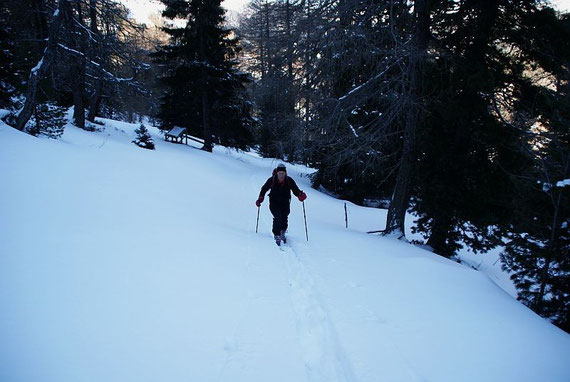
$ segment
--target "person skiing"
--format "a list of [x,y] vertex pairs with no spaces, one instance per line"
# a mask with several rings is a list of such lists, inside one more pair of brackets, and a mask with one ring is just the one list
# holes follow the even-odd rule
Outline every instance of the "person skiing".
[[293,179],[287,175],[285,165],[279,164],[273,171],[273,175],[268,179],[262,187],[258,198],[255,203],[257,207],[260,207],[268,190],[271,190],[269,194],[269,207],[273,217],[273,225],[272,230],[275,240],[278,246],[282,242],[286,243],[285,233],[288,227],[288,217],[290,210],[291,192],[302,202],[307,198],[306,194],[298,187]]

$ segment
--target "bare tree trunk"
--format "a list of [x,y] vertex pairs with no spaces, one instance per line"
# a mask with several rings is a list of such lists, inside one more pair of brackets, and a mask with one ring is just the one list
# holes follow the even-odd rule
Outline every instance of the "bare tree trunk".
[[261,74],[261,80],[263,84],[266,78],[266,57],[265,46],[266,42],[264,30],[263,25],[263,15],[261,15],[261,21],[259,25],[259,31],[258,29],[259,35],[260,66]]
[[311,88],[311,80],[310,73],[311,71],[309,67],[311,60],[310,55],[311,32],[313,29],[313,19],[311,13],[311,1],[307,0],[307,29],[306,33],[305,56],[305,98],[305,125],[308,125],[310,120],[310,104],[311,96],[310,98]]
[[91,122],[95,122],[95,119],[98,113],[102,97],[102,92],[103,80],[100,76],[96,81],[95,88],[90,100],[89,109],[87,120]]
[[97,4],[98,0],[90,0],[89,6],[90,28],[91,32],[96,35],[98,34],[97,19]]
[[209,117],[209,113],[208,98],[207,91],[204,89],[202,93],[202,117],[204,137],[204,144],[202,150],[209,151],[207,152],[212,152],[213,148],[211,129],[210,124]]
[[[544,296],[546,292],[546,285],[549,284],[549,275],[550,267],[554,257],[558,251],[558,240],[557,229],[560,225],[559,219],[560,211],[563,207],[561,202],[563,193],[565,192],[565,188],[561,188],[558,192],[558,196],[554,202],[554,212],[552,220],[551,233],[548,244],[548,257],[547,257],[544,265],[540,271],[540,288],[535,303],[535,312],[540,315],[544,306]],[[567,179],[570,171],[570,155],[567,159],[565,171],[562,179]]]
[[416,130],[419,123],[422,74],[422,64],[425,58],[429,33],[429,17],[428,0],[415,0],[414,5],[414,10],[416,21],[412,50],[410,54],[409,65],[409,102],[405,122],[403,149],[395,187],[389,207],[385,232],[387,234],[396,234],[400,239],[406,235],[404,225],[406,212],[409,204],[410,194],[410,186],[415,158]]
[[209,113],[207,81],[207,72],[204,66],[207,60],[205,48],[204,27],[202,23],[203,17],[198,16],[200,21],[199,29],[200,59],[202,62],[201,74],[202,90],[202,119],[204,140],[204,144],[202,150],[209,152],[212,152],[213,148],[212,135],[210,123]]
[[73,80],[73,87],[72,94],[73,92],[74,111],[73,116],[74,124],[81,129],[85,129],[85,109],[84,96],[85,74],[85,69],[84,62],[82,58],[76,57],[78,58],[74,58],[76,73]]
[[50,26],[46,47],[42,58],[35,67],[31,70],[28,82],[24,105],[16,117],[15,128],[21,131],[24,131],[26,124],[29,120],[32,114],[36,104],[37,93],[40,82],[48,71],[55,57],[57,44],[57,34],[64,18],[64,12],[62,11],[68,0],[59,0],[58,5],[53,15],[53,19]]
[[[76,126],[82,129],[85,129],[85,105],[84,101],[85,83],[85,70],[86,72],[85,56],[74,56],[73,61],[75,70],[74,70],[72,90],[73,95],[74,109],[73,119]],[[80,52],[85,54],[85,50],[84,31],[79,30],[75,33],[72,33],[77,30],[73,24],[75,21],[82,25],[83,25],[83,19],[82,15],[81,4],[77,2],[76,6],[77,12],[77,20],[74,20],[74,17],[71,7],[66,7],[68,12],[67,23],[71,35],[71,39],[74,43],[76,49]]]
[[33,0],[32,2],[34,10],[35,17],[35,21],[37,24],[36,34],[36,38],[40,41],[45,40],[48,36],[47,37],[48,30],[46,17],[45,12],[45,5],[43,0]]
[[269,41],[270,37],[270,32],[269,11],[269,5],[267,1],[266,0],[265,7],[266,11],[265,13],[266,19],[266,23],[265,28],[266,26],[265,35],[266,41],[267,43],[265,48],[266,56],[266,64],[267,62],[266,70],[266,74],[267,74],[272,72],[271,65],[271,54]]
[[293,44],[291,32],[291,8],[290,1],[288,0],[286,2],[286,22],[287,44],[287,55],[288,73],[291,84],[293,80]]
[[[89,110],[87,120],[91,122],[95,122],[101,100],[101,97],[103,85],[103,74],[98,66],[96,70],[98,77],[95,81],[95,86],[89,102]],[[97,44],[95,45],[91,44],[90,54],[92,58],[97,59],[98,57],[99,46],[97,45],[99,42],[99,33],[97,25],[97,4],[98,0],[90,0],[90,6],[89,11],[91,37],[97,39]],[[102,65],[102,61],[98,63]]]
[[[401,158],[395,187],[389,207],[386,226],[385,234],[395,234],[400,238],[405,237],[405,215],[409,204],[410,194],[410,185],[413,168],[415,144],[415,133],[419,115],[418,106],[413,100],[408,107],[406,118],[403,149]],[[411,84],[417,79],[415,74],[417,63],[413,63],[411,69],[412,71]],[[412,100],[415,98],[410,94]]]
[[436,253],[440,255],[448,258],[453,255],[453,251],[450,251],[449,246],[447,242],[449,231],[452,225],[452,220],[449,216],[445,216],[442,214],[433,217],[433,221],[431,227],[431,232],[426,244],[430,246],[434,251]]

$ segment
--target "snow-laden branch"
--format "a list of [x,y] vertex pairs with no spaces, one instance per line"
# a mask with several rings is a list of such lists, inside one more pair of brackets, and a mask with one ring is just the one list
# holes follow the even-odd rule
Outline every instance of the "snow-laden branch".
[[397,65],[402,61],[403,61],[405,57],[401,57],[393,63],[389,65],[386,69],[372,78],[366,82],[353,89],[343,96],[338,98],[338,101],[341,102],[347,99],[351,96],[357,95],[357,94],[375,84],[379,80],[387,74],[393,67]]
[[356,131],[352,124],[349,123],[349,127],[351,130],[353,134],[357,139],[359,136]]
[[121,78],[116,76],[108,71],[104,68],[103,69],[102,65],[90,59],[83,53],[59,43],[57,45],[71,53],[82,57],[85,58],[86,62],[98,68],[105,74],[111,78],[113,80],[117,82],[125,82],[134,80],[134,76],[129,78]]
[[81,28],[85,31],[86,31],[89,38],[93,43],[97,44],[98,42],[94,36],[96,36],[96,34],[80,22],[74,18],[73,20],[75,24]]
[[44,59],[43,55],[42,57],[35,67],[31,69],[31,73],[35,75],[39,69],[40,69],[43,64],[44,60]]

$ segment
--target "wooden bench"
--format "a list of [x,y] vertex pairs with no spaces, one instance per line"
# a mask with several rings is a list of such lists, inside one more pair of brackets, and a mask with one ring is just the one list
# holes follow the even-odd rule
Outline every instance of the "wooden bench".
[[185,134],[186,130],[186,128],[180,127],[175,127],[169,131],[165,134],[165,140],[168,141],[169,139],[173,142],[180,143],[184,143],[184,138],[186,138],[186,145],[187,143],[187,135]]
[[165,135],[165,140],[168,141],[170,140],[175,143],[182,143],[188,145],[188,139],[203,145],[204,144],[204,140],[200,138],[194,137],[186,133],[186,128],[179,127],[175,127],[169,131]]

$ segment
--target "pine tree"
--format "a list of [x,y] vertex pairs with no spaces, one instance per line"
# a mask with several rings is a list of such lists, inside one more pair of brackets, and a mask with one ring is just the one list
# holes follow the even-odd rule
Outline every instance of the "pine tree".
[[36,104],[35,111],[27,124],[26,131],[31,135],[37,136],[42,135],[54,139],[60,138],[64,131],[67,120],[66,115],[67,109],[49,101]]
[[204,0],[162,0],[166,7],[162,15],[172,20],[185,20],[185,27],[167,27],[163,29],[170,37],[170,44],[163,46],[154,56],[160,61],[170,65],[169,71],[162,80],[167,88],[159,114],[165,129],[176,125],[188,128],[189,133],[204,138],[203,150],[212,151],[214,142],[241,148],[246,148],[252,140],[250,129],[253,123],[245,96],[245,85],[248,81],[247,76],[236,69],[237,40],[230,38],[232,32],[222,26],[224,19],[224,11],[220,4],[221,0],[208,1]]
[[549,319],[566,331],[570,332],[570,131],[570,95],[568,63],[570,59],[570,16],[557,17],[553,10],[546,8],[526,15],[516,38],[529,48],[520,57],[521,65],[526,71],[527,79],[524,90],[517,95],[517,106],[519,110],[518,120],[523,121],[533,116],[527,123],[529,127],[527,137],[529,148],[527,152],[533,164],[517,178],[517,191],[514,195],[517,207],[512,222],[508,227],[507,242],[502,257],[504,266],[511,274],[518,291],[518,298],[540,315]]
[[515,177],[531,166],[531,160],[526,153],[528,145],[525,138],[534,118],[519,112],[521,99],[529,95],[527,63],[521,60],[532,49],[528,40],[520,40],[520,29],[537,10],[535,2],[523,4],[504,1],[468,2],[456,4],[449,3],[435,13],[433,35],[437,37],[436,49],[437,55],[426,68],[427,94],[432,95],[425,100],[427,118],[421,133],[419,167],[415,180],[414,209],[419,216],[417,230],[423,233],[436,253],[449,257],[465,244],[475,251],[489,249],[499,244],[514,211],[517,207],[513,198],[517,188]]
[[[495,49],[493,32],[506,33],[499,25],[499,3],[489,4],[464,2],[454,13],[442,12],[438,25],[443,27],[435,31],[440,39],[437,60],[433,60],[427,65],[425,84],[431,87],[426,91],[433,96],[425,99],[427,115],[419,141],[421,154],[415,184],[415,198],[414,209],[420,217],[417,230],[424,233],[428,239],[427,243],[439,254],[450,258],[465,240],[474,249],[483,249],[494,244],[485,231],[486,227],[497,222],[493,218],[504,216],[506,207],[500,199],[508,190],[508,179],[501,169],[501,152],[510,152],[506,148],[517,141],[517,132],[497,120],[490,105],[495,89],[503,85],[503,65],[492,65],[501,58],[501,52]],[[453,33],[447,33],[453,24],[458,26]]]
[[137,133],[137,138],[131,142],[134,143],[140,147],[151,150],[154,150],[155,148],[154,142],[148,130],[144,124],[141,124],[139,128],[135,130],[136,135]]

